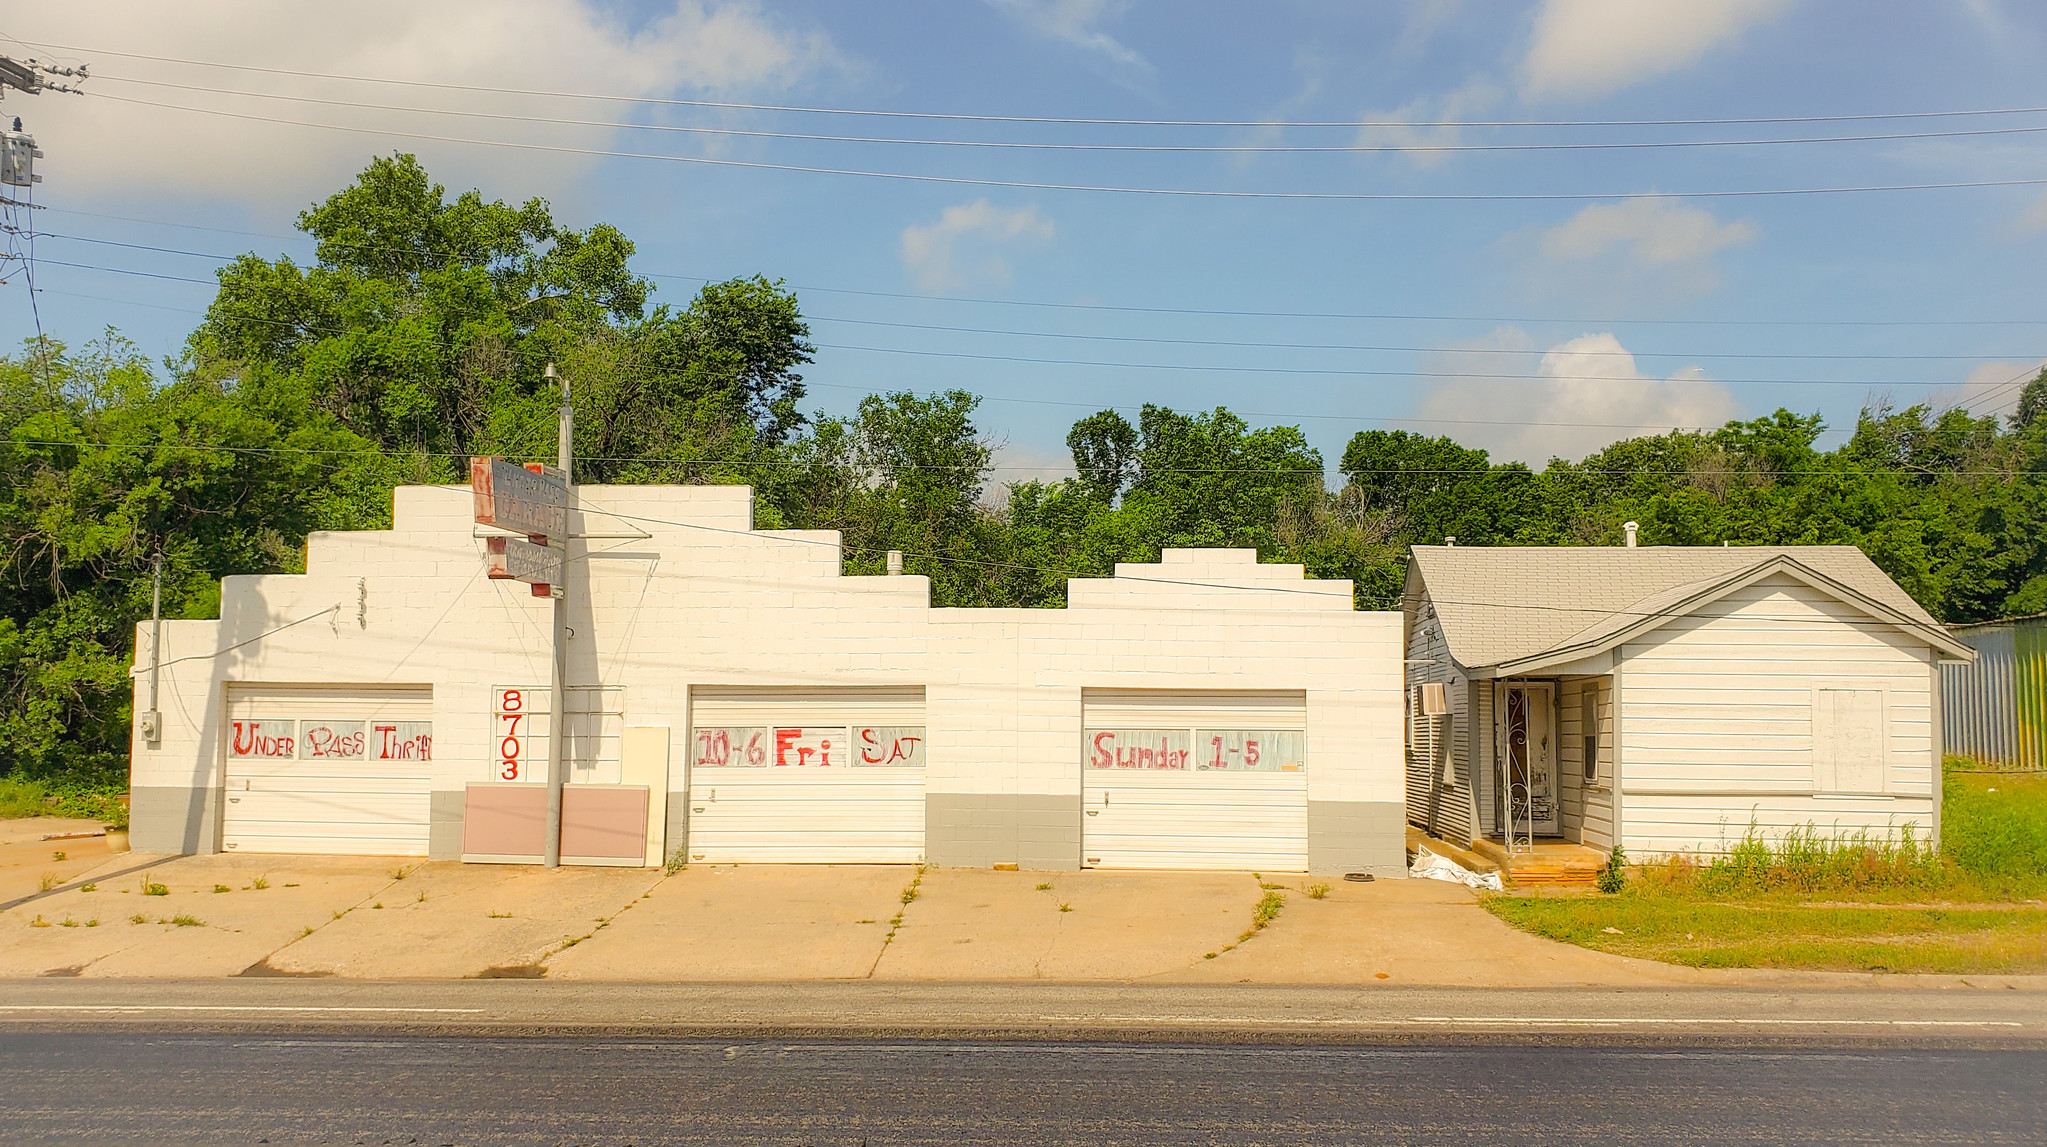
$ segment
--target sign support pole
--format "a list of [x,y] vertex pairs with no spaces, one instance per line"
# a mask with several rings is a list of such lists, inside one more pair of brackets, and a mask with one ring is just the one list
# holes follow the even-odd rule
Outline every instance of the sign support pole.
[[[567,605],[571,529],[566,526],[567,510],[564,514],[563,559],[559,583],[551,587],[553,642],[547,812],[544,840],[544,865],[550,869],[561,866],[561,834],[564,787],[568,771],[566,726],[567,652],[568,628]],[[560,381],[557,463],[568,489],[568,502],[572,508],[574,500],[572,465],[573,414],[570,399],[569,381],[549,362],[544,376]]]

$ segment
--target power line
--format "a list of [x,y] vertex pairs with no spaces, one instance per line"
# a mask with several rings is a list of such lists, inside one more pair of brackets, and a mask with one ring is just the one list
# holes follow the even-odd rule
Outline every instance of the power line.
[[[1329,367],[1228,367],[1211,363],[1115,363],[1095,358],[1041,358],[1019,354],[976,354],[962,350],[919,350],[902,346],[861,346],[839,342],[814,342],[818,350],[855,350],[877,354],[907,354],[921,358],[964,358],[982,363],[1021,363],[1043,367],[1092,367],[1133,371],[1188,371],[1245,375],[1299,375],[1303,377],[1358,377],[1362,379],[1475,379],[1479,381],[1522,381],[1539,384],[1548,381],[1590,381],[1594,383],[1725,385],[1732,387],[1895,387],[1956,387],[1954,381],[1872,381],[1861,379],[1690,379],[1686,377],[1618,379],[1609,375],[1514,375],[1473,371],[1375,371]],[[179,283],[215,287],[215,281],[170,274],[46,258],[47,264]],[[261,319],[255,315],[235,315],[236,322],[270,322],[277,326],[321,334],[318,328]],[[478,315],[486,311],[449,311],[458,315]],[[1573,422],[1565,426],[1594,426],[1585,422]],[[1510,426],[1536,426],[1519,420]]]
[[[1027,331],[862,319],[808,313],[806,320],[913,330],[995,336],[1203,347],[1389,353],[1432,353],[1517,356],[1544,353],[1536,348],[1520,348],[1307,343],[1236,340],[1185,339],[1061,332]],[[1973,361],[2004,356],[1987,353],[1966,354],[1824,353],[1769,353],[1577,349],[1571,354],[1596,357],[1845,361]],[[53,232],[38,232],[39,237],[209,260],[223,265],[235,263],[239,257]],[[679,276],[640,272],[651,277],[674,278]]]
[[[1022,562],[973,558],[919,551],[901,551],[905,557],[983,569],[1046,574],[1072,579],[1101,580],[1112,576],[1115,580],[1176,587],[1249,592],[1272,592],[1330,599],[1333,595],[1323,590],[1275,584],[1236,584],[1117,573],[1101,574]],[[1647,611],[1591,606],[1571,607],[1521,601],[1466,601],[1432,596],[1430,601],[1470,607],[1593,615],[1601,618],[1630,617],[1645,620],[1690,616],[1690,610],[1674,608]],[[636,523],[759,538],[763,532],[664,519],[609,510],[589,509],[585,512]],[[877,547],[847,547],[843,541],[806,538],[792,534],[773,534],[772,540],[832,547],[842,555],[850,548],[855,553],[881,553]],[[1838,619],[1807,614],[1777,616],[1748,614],[1762,620],[1829,625],[1839,625]],[[1329,579],[1351,582],[1355,594],[1356,578]],[[1885,607],[1904,616],[1910,616],[1885,602]],[[1767,546],[1754,548],[1780,549],[1789,547]]]
[[[1126,362],[1003,355],[817,342],[811,345],[819,349],[1054,366],[1310,377],[1431,378],[1458,380],[1541,382],[1589,381],[1632,385],[1825,386],[1948,388],[1958,384],[1947,380],[1783,379],[1676,377],[1661,380],[1644,377],[1628,379],[1602,375],[1552,373],[1524,374],[1493,372],[1324,368]],[[218,283],[195,278],[47,259],[47,265],[211,286]],[[235,316],[236,321],[263,321],[293,329],[321,333],[319,328],[248,316]],[[455,310],[450,314],[475,315],[487,313]],[[1514,420],[1510,425],[1538,425]],[[1562,425],[1589,426],[1594,424],[1573,423]]]
[[[0,448],[9,445],[65,449],[86,448],[129,451],[194,450],[257,457],[298,456],[332,458],[338,461],[379,458],[399,461],[425,459],[465,461],[476,455],[466,452],[360,447],[242,446],[157,440],[112,443],[103,440],[12,437],[0,440]],[[1849,473],[1836,470],[1802,470],[1751,475],[1772,478],[1867,480],[1890,477],[1989,477],[2015,479],[2047,476],[2047,471],[2019,469],[1930,469]],[[698,458],[655,455],[578,455],[578,462],[639,463],[756,469],[833,467],[831,463],[802,457],[758,459]],[[1486,469],[1456,468],[1392,467],[1347,469],[1325,466],[1321,473],[1505,479],[1528,482],[1544,475],[1504,463],[1490,463]],[[1274,467],[1152,467],[1141,470],[1146,475],[1261,473],[1275,478],[1316,475],[1313,469]],[[1636,468],[1594,469],[1571,465],[1567,472],[1571,477],[1686,477],[1695,473],[1691,468]],[[904,464],[893,468],[936,471],[986,470],[1044,471],[1049,467],[1020,465],[979,467],[963,464]],[[510,459],[543,461],[555,455],[551,454],[501,455]]]
[[517,95],[646,105],[852,116],[978,122],[1110,126],[1285,128],[1541,127],[1546,128],[1718,126],[1843,122],[1862,122],[2043,114],[2047,107],[1938,110],[1934,111],[1764,117],[1728,117],[1625,120],[1328,120],[1324,121],[1136,119],[997,115],[800,106],[532,89],[350,75],[239,64],[39,43],[38,47],[113,57],[253,73],[501,95]]
[[[1713,427],[1669,427],[1661,423],[1633,423],[1623,424],[1580,422],[1556,423],[1531,421],[1523,419],[1492,420],[1306,414],[1284,414],[1252,410],[1232,412],[1244,417],[1304,421],[1330,421],[1348,424],[1373,423],[1426,426],[1513,426],[1517,427],[1624,430],[1630,431],[1709,430]],[[1139,411],[1142,406],[1125,403],[1084,402],[976,394],[981,401],[1014,405],[1032,405],[1091,410]],[[71,292],[51,291],[56,294],[194,314],[205,314],[200,310]],[[888,392],[860,386],[823,382],[807,378],[802,383],[807,388],[847,391],[862,395],[880,395]],[[287,322],[255,316],[238,316],[238,321],[263,323],[294,329],[303,329]],[[154,278],[166,278],[141,272],[133,273]],[[1041,470],[1045,467],[1021,467],[1021,469]],[[66,263],[61,265],[80,267],[84,265]]]
[[1752,386],[1801,386],[1920,387],[1944,388],[1958,385],[1948,381],[1874,381],[1859,379],[1646,378],[1622,379],[1604,375],[1568,374],[1517,374],[1457,371],[1389,370],[1150,363],[1015,356],[817,342],[816,346],[822,349],[1039,365],[1290,376],[1420,378],[1463,380],[1546,382],[1551,381],[1608,382],[1632,385],[1653,384]]
[[738,169],[774,171],[947,185],[1175,198],[1310,202],[1560,202],[1687,198],[1811,197],[1829,195],[2043,186],[2047,178],[1951,181],[1761,189],[1728,189],[1675,192],[1492,192],[1480,193],[1272,191],[1103,185],[939,175],[644,152],[515,141],[488,140],[382,128],[330,124],[144,100],[97,92],[92,97],[192,114],[392,138],[602,158],[618,158]]
[[[1040,301],[879,291],[794,283],[791,290],[922,302],[1019,307],[1070,311],[1212,317],[1271,318],[1298,320],[1358,321],[1469,322],[1537,324],[1770,327],[1950,327],[2047,325],[2047,318],[1929,320],[1893,318],[1844,320],[1810,319],[1652,319],[1526,315],[1429,314],[1289,311],[1148,306]],[[287,235],[51,207],[60,214],[138,224],[269,239],[283,242],[332,243],[342,249],[375,252],[402,249],[318,239],[305,234]],[[640,272],[650,278],[709,283],[710,277],[664,272]]]
[[200,93],[365,110],[531,124],[705,136],[897,146],[1093,153],[1248,154],[1498,153],[1723,148],[1881,142],[2036,134],[2047,131],[2047,124],[1935,131],[1752,139],[1615,141],[1473,144],[1342,144],[1320,145],[1266,144],[1143,144],[913,138],[770,131],[712,126],[625,122],[390,104],[204,86],[103,74],[94,79]]

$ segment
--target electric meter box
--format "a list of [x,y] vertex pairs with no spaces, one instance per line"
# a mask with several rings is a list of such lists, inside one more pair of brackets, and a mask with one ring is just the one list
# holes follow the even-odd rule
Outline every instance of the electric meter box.
[[29,187],[41,181],[41,176],[34,173],[34,161],[44,156],[36,146],[33,136],[18,131],[0,132],[0,183],[8,186]]

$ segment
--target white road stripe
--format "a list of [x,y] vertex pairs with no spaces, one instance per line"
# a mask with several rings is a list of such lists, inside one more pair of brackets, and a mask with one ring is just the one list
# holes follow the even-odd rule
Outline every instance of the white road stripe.
[[1287,1018],[1236,1016],[1197,1017],[1191,1016],[1076,1015],[1034,1017],[1038,1022],[1063,1023],[1197,1024],[1202,1025],[1262,1026],[1310,1025],[1329,1026],[1404,1026],[1474,1024],[1493,1026],[1534,1026],[1557,1025],[1585,1026],[1696,1025],[1786,1026],[1961,1027],[1994,1027],[2023,1028],[2025,1023],[2013,1021],[1743,1018],[1719,1017],[1522,1017],[1500,1016],[1430,1016],[1379,1018]]
[[373,1007],[355,1006],[171,1005],[117,1005],[0,1005],[0,1012],[262,1012],[478,1014],[485,1010],[474,1008]]

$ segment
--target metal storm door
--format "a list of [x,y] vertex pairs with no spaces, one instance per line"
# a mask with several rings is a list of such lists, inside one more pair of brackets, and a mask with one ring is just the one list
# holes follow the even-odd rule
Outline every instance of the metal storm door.
[[1507,686],[1505,712],[1505,763],[1508,775],[1509,823],[1515,834],[1556,836],[1560,833],[1557,768],[1553,719],[1553,684],[1513,684]]

